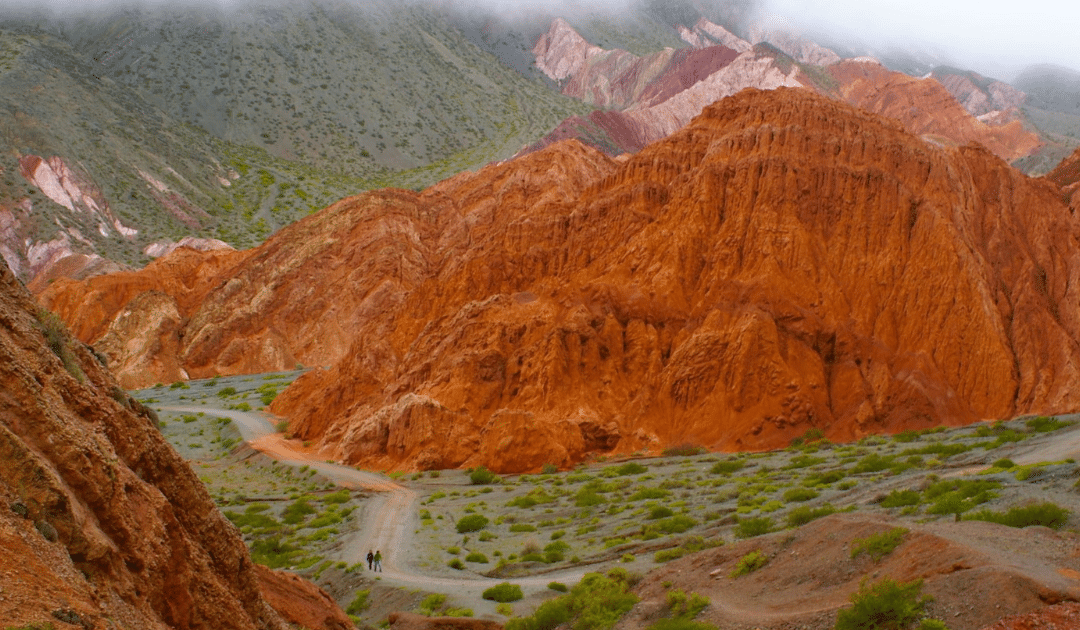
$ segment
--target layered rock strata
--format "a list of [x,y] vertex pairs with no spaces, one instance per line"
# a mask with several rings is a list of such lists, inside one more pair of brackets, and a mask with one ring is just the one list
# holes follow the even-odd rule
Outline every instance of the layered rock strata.
[[[500,471],[534,470],[546,463],[568,466],[595,452],[633,452],[689,442],[715,449],[780,448],[811,427],[833,439],[1031,413],[1074,411],[1080,379],[1080,226],[1055,183],[1027,178],[979,145],[948,146],[911,135],[898,123],[803,89],[748,90],[706,108],[690,125],[618,162],[572,141],[444,182],[421,193],[387,190],[347,199],[279,233],[268,243],[201,277],[191,273],[201,265],[157,262],[187,275],[129,282],[173,288],[178,309],[175,362],[192,376],[279,369],[291,359],[328,368],[312,370],[279,396],[272,409],[290,418],[292,433],[321,445],[326,455],[374,468],[442,468],[483,464]],[[98,303],[94,280],[55,286],[43,297],[74,322]],[[113,305],[113,313],[136,311],[133,299]],[[216,254],[185,253],[202,261]]]
[[6,626],[42,627],[64,621],[64,627],[98,628],[284,630],[289,626],[264,602],[250,557],[235,528],[221,515],[193,471],[161,437],[153,414],[123,392],[88,347],[68,336],[57,318],[39,307],[6,266],[0,265],[0,568],[0,617]]

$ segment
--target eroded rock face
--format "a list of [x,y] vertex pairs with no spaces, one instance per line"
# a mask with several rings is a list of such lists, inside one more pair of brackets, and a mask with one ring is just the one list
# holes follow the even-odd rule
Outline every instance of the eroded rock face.
[[[279,348],[309,365],[325,361],[329,368],[311,370],[275,400],[273,410],[290,418],[291,431],[344,461],[381,469],[486,465],[500,472],[534,470],[546,463],[568,466],[595,452],[651,450],[688,442],[716,449],[776,449],[815,426],[832,439],[851,439],[870,433],[1074,409],[1079,395],[1080,226],[1052,182],[1028,179],[980,146],[946,147],[911,135],[898,123],[801,89],[748,90],[708,107],[693,123],[628,158],[616,161],[573,141],[445,181],[420,194],[383,190],[343,201],[279,233],[235,265],[200,278],[182,275],[200,266],[173,264],[177,276],[136,285],[172,287],[184,325],[177,363],[194,376],[280,369],[277,357],[258,354],[273,330]],[[45,297],[75,322],[94,281],[62,286]]]
[[1024,128],[1018,108],[1025,95],[1004,83],[988,81],[974,74],[942,74],[936,79],[917,79],[889,70],[870,57],[842,61],[834,53],[788,32],[761,30],[751,33],[754,47],[714,24],[702,19],[691,29],[681,28],[680,35],[697,49],[663,51],[642,58],[621,50],[605,50],[589,43],[564,21],[556,20],[534,48],[537,66],[562,83],[562,93],[615,110],[592,113],[588,118],[572,117],[522,153],[537,150],[561,139],[576,138],[611,155],[633,152],[682,128],[709,104],[748,88],[805,87],[901,122],[908,131],[948,144],[979,142],[1007,161],[1030,155],[1043,145],[1037,134]]
[[59,618],[84,627],[105,628],[112,624],[130,628],[175,629],[215,628],[285,630],[287,624],[263,601],[248,553],[235,529],[220,513],[193,472],[160,435],[152,413],[124,393],[88,349],[52,324],[9,270],[0,265],[0,566],[3,596],[0,600],[0,618],[8,625],[56,623]]

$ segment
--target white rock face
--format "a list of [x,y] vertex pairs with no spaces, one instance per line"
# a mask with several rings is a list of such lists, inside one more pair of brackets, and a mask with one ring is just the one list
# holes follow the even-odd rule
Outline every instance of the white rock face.
[[190,237],[186,237],[177,242],[159,242],[148,245],[143,249],[143,253],[152,258],[159,258],[173,252],[179,248],[184,247],[201,251],[228,250],[235,249],[230,245],[220,240]]
[[562,18],[556,18],[548,32],[540,37],[533,49],[537,67],[551,79],[561,81],[580,72],[589,57],[604,54],[604,49],[590,44]]
[[679,31],[682,39],[696,48],[703,48],[715,45],[722,45],[741,53],[749,51],[752,47],[750,43],[733,34],[721,26],[701,17],[691,30],[680,26]]
[[23,176],[51,200],[72,212],[88,213],[98,218],[100,222],[97,230],[104,236],[108,236],[111,228],[127,238],[135,236],[139,231],[123,225],[111,211],[97,187],[91,182],[84,181],[71,170],[61,157],[55,156],[45,159],[31,155],[20,158],[20,164]]
[[812,65],[825,66],[839,62],[842,58],[834,52],[811,41],[791,31],[755,27],[750,33],[751,39],[755,44],[764,42],[772,45],[799,62]]
[[797,80],[798,68],[794,66],[786,74],[776,65],[772,56],[764,55],[760,56],[752,51],[741,54],[730,64],[689,88],[658,105],[638,110],[631,109],[626,112],[645,133],[647,142],[658,140],[683,127],[706,106],[749,87],[769,90],[783,86],[800,88],[803,84]]

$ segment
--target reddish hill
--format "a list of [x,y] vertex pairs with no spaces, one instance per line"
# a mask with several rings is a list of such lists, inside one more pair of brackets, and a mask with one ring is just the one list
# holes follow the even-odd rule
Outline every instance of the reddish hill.
[[[747,88],[805,87],[900,121],[908,131],[954,145],[979,142],[1007,161],[1030,155],[1043,145],[1037,134],[1025,128],[1016,109],[1024,94],[1002,83],[986,81],[974,74],[939,74],[945,85],[934,79],[918,79],[889,70],[870,58],[842,61],[830,51],[782,33],[760,32],[753,40],[777,44],[760,43],[752,48],[714,24],[698,22],[693,32],[683,28],[682,36],[699,48],[676,51],[666,50],[641,59],[622,50],[605,50],[590,44],[564,21],[556,20],[534,48],[537,66],[562,85],[563,93],[589,102],[619,109],[583,118],[570,118],[528,150],[536,150],[561,139],[576,138],[611,155],[635,151],[680,129],[709,104]],[[710,46],[716,35],[733,47]]]
[[[203,279],[170,279],[169,286],[216,286],[178,334],[179,361],[192,376],[281,367],[285,355],[308,364],[337,363],[305,375],[275,401],[273,411],[290,416],[292,432],[324,446],[327,454],[369,467],[432,468],[484,464],[501,471],[534,470],[546,462],[567,466],[595,451],[629,452],[691,441],[717,450],[778,448],[814,426],[836,440],[877,432],[1077,408],[1080,363],[1078,289],[1080,225],[1051,183],[1028,179],[979,146],[938,147],[908,133],[897,123],[804,90],[767,91],[749,90],[709,107],[692,124],[619,164],[572,141],[444,182],[420,194],[387,190],[348,199],[281,232],[231,271]],[[69,318],[77,319],[84,285],[69,284],[45,296]]]
[[41,310],[5,265],[0,265],[0,462],[0,567],[4,567],[0,615],[5,627],[50,627],[62,620],[70,627],[101,628],[118,626],[151,630],[202,628],[284,630],[289,626],[261,598],[260,585],[247,551],[235,528],[222,516],[192,470],[160,436],[153,414],[125,395],[86,347],[68,337],[53,315]]
[[1056,168],[1045,176],[1045,179],[1060,187],[1064,198],[1071,200],[1071,206],[1074,212],[1080,211],[1080,148],[1070,156],[1061,161]]

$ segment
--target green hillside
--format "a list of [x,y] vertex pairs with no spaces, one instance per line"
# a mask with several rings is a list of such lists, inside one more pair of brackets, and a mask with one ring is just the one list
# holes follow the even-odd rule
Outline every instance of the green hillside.
[[[561,96],[500,62],[496,56],[477,47],[434,10],[387,3],[356,10],[309,5],[245,10],[234,14],[140,9],[63,21],[7,17],[0,24],[0,210],[12,213],[0,233],[0,251],[25,263],[35,246],[56,239],[68,240],[71,249],[139,266],[150,260],[141,252],[148,243],[191,236],[218,238],[240,248],[256,245],[282,226],[348,195],[383,186],[422,187],[466,169],[507,158],[539,138],[567,116],[587,112],[587,106]],[[101,227],[101,219],[54,204],[19,174],[19,156],[60,157],[82,180],[92,182],[121,224],[139,230],[131,239]]]

